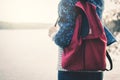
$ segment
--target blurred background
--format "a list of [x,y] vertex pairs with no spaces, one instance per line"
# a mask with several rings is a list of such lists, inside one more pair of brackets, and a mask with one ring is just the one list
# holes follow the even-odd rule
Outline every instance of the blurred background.
[[[57,12],[57,7],[60,0],[10,0],[0,0],[0,80],[57,80],[57,61],[58,51],[57,53],[58,48],[57,47],[48,36],[48,29],[53,25],[56,20],[58,15]],[[103,15],[103,20],[104,24],[108,27],[117,40],[117,42],[108,47],[108,51],[109,51],[114,63],[114,67],[112,71],[108,72],[105,72],[104,80],[120,80],[120,67],[119,69],[120,63],[119,65],[120,59],[120,41],[119,43],[120,37],[120,0],[105,0],[105,9]]]

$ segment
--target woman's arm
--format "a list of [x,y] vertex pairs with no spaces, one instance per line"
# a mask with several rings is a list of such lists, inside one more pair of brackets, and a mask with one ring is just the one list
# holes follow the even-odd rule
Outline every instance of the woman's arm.
[[60,19],[58,22],[58,24],[60,27],[59,31],[57,33],[54,38],[55,43],[59,46],[63,48],[69,45],[72,38],[73,33],[74,29],[76,15],[75,8],[75,4],[77,0],[73,1],[74,0],[64,0],[60,2],[58,8],[58,12]]

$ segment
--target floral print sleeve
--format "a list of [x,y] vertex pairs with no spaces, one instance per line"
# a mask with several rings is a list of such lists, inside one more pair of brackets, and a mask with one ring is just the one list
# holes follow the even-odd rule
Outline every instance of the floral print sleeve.
[[[80,0],[61,0],[58,6],[58,14],[60,18],[59,22],[58,20],[58,26],[59,24],[60,28],[56,35],[55,35],[53,39],[58,46],[62,48],[63,48],[69,45],[72,38],[73,33],[74,29],[75,21],[77,14],[75,10],[75,3]],[[97,7],[96,10],[97,13],[100,19],[102,19],[102,15],[104,8],[104,0],[86,0],[89,2],[93,4]],[[116,41],[115,39],[111,34],[109,30],[105,27],[105,30],[108,42],[107,44],[110,44]]]
[[76,1],[74,0],[63,0],[59,3],[58,8],[58,14],[60,18],[58,22],[58,24],[60,27],[59,31],[57,33],[54,38],[55,43],[60,47],[64,48],[64,47],[68,46],[71,40],[73,34],[75,22],[76,15],[75,8],[75,4],[77,0]]

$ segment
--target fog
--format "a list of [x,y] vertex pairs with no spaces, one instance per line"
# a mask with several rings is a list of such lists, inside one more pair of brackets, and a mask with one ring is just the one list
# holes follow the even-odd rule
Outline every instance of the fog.
[[19,23],[20,22],[35,22],[48,23],[52,23],[56,20],[57,16],[57,7],[59,0],[0,0],[0,21],[15,22]]
[[37,29],[39,30],[0,30],[0,80],[56,80],[57,70],[57,48],[51,40],[47,35],[47,30],[41,30]]

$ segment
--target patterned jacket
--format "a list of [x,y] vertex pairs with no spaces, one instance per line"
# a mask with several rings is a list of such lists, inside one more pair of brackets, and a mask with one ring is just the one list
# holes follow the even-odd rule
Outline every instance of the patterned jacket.
[[[58,22],[58,24],[60,27],[59,31],[57,33],[54,38],[55,43],[60,47],[63,48],[69,45],[70,42],[73,34],[74,29],[75,21],[77,15],[76,11],[75,4],[78,0],[61,0],[58,6],[58,14],[60,18]],[[100,19],[102,19],[102,15],[104,8],[104,0],[86,0],[89,2],[93,4],[97,7],[96,11]],[[107,37],[107,45],[109,45],[116,41],[115,39],[107,28],[108,27],[104,27],[105,32]]]

